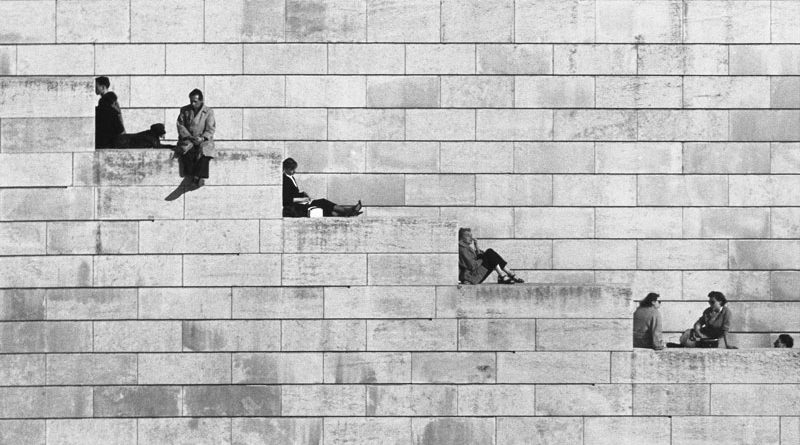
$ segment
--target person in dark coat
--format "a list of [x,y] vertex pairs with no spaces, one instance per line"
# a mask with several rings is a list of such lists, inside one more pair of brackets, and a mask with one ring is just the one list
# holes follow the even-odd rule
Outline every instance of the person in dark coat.
[[194,185],[202,185],[201,180],[209,177],[209,162],[216,155],[214,143],[214,136],[216,123],[213,110],[204,105],[203,93],[197,88],[189,92],[190,104],[181,108],[177,121],[177,127],[179,139],[177,147],[182,154],[180,159],[183,163],[185,176],[192,177]]
[[656,350],[660,350],[664,348],[664,344],[662,338],[662,329],[661,316],[659,311],[660,303],[657,298],[661,297],[655,293],[649,293],[640,303],[633,315],[633,346],[639,348],[647,348]]
[[283,161],[283,217],[305,217],[309,216],[309,209],[313,207],[321,208],[323,212],[323,216],[343,216],[350,217],[360,215],[362,206],[360,199],[356,205],[350,206],[344,206],[336,204],[326,199],[318,199],[312,200],[307,193],[301,191],[294,177],[298,164],[293,158],[288,158]]
[[472,233],[470,228],[459,228],[459,282],[465,284],[481,284],[493,271],[497,272],[498,278],[497,282],[501,284],[507,284],[522,283],[525,282],[510,271],[506,269],[507,263],[501,256],[491,249],[483,251],[478,248],[477,240],[473,238]]
[[794,344],[794,340],[792,336],[788,334],[780,334],[773,344],[774,348],[792,348]]
[[136,133],[120,135],[119,140],[120,140],[119,147],[122,148],[162,148],[161,140],[166,133],[164,124],[158,123],[150,126],[151,129]]
[[95,93],[100,96],[96,109],[95,124],[95,148],[113,148],[117,146],[118,139],[125,131],[121,111],[116,94],[110,91],[110,81],[108,77],[102,76],[95,79]]

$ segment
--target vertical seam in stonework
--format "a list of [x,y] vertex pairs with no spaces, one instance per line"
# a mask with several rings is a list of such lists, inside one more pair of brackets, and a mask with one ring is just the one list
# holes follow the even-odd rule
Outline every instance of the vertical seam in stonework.
[[204,44],[206,41],[206,2],[207,1],[203,0],[203,10],[202,14],[203,18],[202,41]]

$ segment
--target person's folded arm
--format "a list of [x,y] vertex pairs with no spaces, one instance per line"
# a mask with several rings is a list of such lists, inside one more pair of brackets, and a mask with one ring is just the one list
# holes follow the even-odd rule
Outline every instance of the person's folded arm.
[[207,117],[205,123],[205,128],[203,134],[202,132],[202,137],[206,140],[212,140],[215,132],[215,120],[214,113],[212,109],[207,109]]
[[661,317],[659,312],[656,310],[654,316],[651,321],[651,327],[650,325],[652,339],[653,349],[660,350],[664,348],[662,337]]
[[183,113],[181,112],[178,117],[177,122],[177,130],[180,138],[189,138],[192,136],[191,135],[189,131],[186,127]]

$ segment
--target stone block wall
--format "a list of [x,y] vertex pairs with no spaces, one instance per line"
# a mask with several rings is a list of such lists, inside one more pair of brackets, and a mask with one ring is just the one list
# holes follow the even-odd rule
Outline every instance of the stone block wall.
[[[722,290],[732,301],[736,342],[743,347],[766,347],[780,331],[800,335],[800,186],[800,0],[0,0],[0,419],[0,443],[290,443],[507,444],[736,443],[799,444],[797,354],[783,351],[688,351],[657,353],[630,350],[630,302],[653,290],[662,294],[665,328],[672,339],[700,315],[708,290]],[[219,154],[206,187],[191,192],[180,187],[179,167],[167,150],[94,151],[92,77],[110,75],[129,132],[163,121],[174,140],[174,121],[191,88],[201,88],[217,114]],[[470,225],[485,247],[495,247],[530,283],[562,283],[473,291],[456,288],[455,230]],[[342,221],[280,221],[280,161],[288,155],[300,161],[299,182],[309,193],[346,204],[362,198],[368,219]]]

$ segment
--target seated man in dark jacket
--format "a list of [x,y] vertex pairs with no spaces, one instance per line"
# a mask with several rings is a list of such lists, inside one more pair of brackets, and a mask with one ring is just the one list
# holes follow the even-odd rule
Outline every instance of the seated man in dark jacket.
[[119,138],[125,131],[120,108],[116,94],[110,91],[110,80],[104,76],[95,78],[95,93],[100,96],[96,110],[95,122],[96,126],[95,145],[96,148],[112,148],[118,146]]
[[[466,284],[479,284],[483,282],[492,271],[496,271],[498,275],[497,283],[504,284],[524,283],[525,281],[515,276],[510,270],[506,269],[507,263],[501,256],[491,249],[483,251],[478,248],[477,241],[473,237],[470,228],[459,228],[459,282]],[[504,271],[507,275],[502,275]]]

